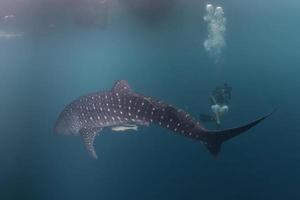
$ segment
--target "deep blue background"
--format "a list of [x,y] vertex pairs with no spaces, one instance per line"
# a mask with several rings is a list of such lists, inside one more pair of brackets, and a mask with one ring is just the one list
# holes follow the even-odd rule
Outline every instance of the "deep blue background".
[[[168,16],[162,24],[154,26],[143,25],[124,11],[116,11],[114,19],[106,30],[92,29],[84,29],[74,26],[58,31],[45,37],[24,37],[13,40],[0,40],[0,122],[1,126],[0,143],[0,199],[7,199],[146,199],[250,199],[300,199],[299,191],[300,179],[299,121],[300,83],[299,75],[300,69],[299,52],[300,44],[299,13],[300,3],[295,0],[281,1],[277,0],[251,1],[232,0],[220,3],[223,7],[227,18],[226,47],[220,62],[216,64],[203,49],[203,40],[207,37],[206,25],[203,21],[205,2],[193,0],[189,3],[180,3]],[[199,113],[209,111],[208,95],[215,86],[226,82],[233,86],[233,96],[229,113],[224,120],[225,127],[235,126],[256,118],[278,107],[278,111],[271,117],[246,134],[225,143],[218,159],[213,158],[201,144],[158,127],[142,128],[136,133],[115,133],[106,129],[96,140],[96,149],[100,158],[95,161],[88,156],[79,137],[53,135],[52,128],[57,116],[66,104],[80,95],[94,91],[110,88],[117,79],[126,79],[136,91],[162,99],[184,109],[197,117]]]

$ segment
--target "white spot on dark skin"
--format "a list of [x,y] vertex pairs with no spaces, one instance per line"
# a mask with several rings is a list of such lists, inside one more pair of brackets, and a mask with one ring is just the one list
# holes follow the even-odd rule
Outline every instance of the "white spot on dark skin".
[[[171,111],[175,113],[169,113],[169,111],[166,107],[167,104],[159,102],[159,105],[156,100],[139,98],[131,96],[131,93],[123,93],[122,88],[123,84],[118,87],[119,94],[116,91],[96,94],[94,97],[90,96],[81,98],[82,103],[75,104],[76,112],[79,111],[80,115],[79,128],[86,126],[88,130],[94,126],[102,127],[109,126],[119,126],[119,124],[139,124],[144,122],[149,124],[149,122],[156,123],[173,131],[179,133],[195,138],[197,137],[202,139],[202,136],[199,136],[195,133],[190,132],[190,127],[188,122],[185,126],[185,117],[189,122],[189,118],[192,119],[187,113],[180,110],[177,110],[182,113],[177,119],[177,114],[172,109]],[[74,114],[75,110],[70,115]],[[196,121],[192,122],[196,124]]]

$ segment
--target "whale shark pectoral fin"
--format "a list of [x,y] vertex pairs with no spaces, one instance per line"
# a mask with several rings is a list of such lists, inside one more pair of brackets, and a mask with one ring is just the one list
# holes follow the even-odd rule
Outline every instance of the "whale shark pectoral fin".
[[94,141],[96,136],[98,132],[102,130],[102,128],[99,128],[95,129],[81,129],[80,132],[82,138],[86,149],[91,156],[95,159],[99,158],[98,157],[95,150],[94,145]]

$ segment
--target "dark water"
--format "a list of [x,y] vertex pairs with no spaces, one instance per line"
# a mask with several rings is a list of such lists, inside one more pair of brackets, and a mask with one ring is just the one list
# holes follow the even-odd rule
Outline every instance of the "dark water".
[[[300,4],[295,0],[286,1],[268,0],[251,2],[233,0],[220,3],[224,9],[227,20],[226,40],[227,44],[220,61],[216,63],[207,55],[202,44],[207,35],[206,25],[203,21],[205,2],[195,1],[188,3],[180,2],[161,23],[154,25],[143,24],[122,9],[115,11],[114,16],[106,29],[84,28],[74,24],[41,37],[28,35],[11,40],[0,40],[0,118],[1,123],[0,146],[0,199],[7,199],[196,199],[299,199],[300,169],[299,103],[300,99],[299,86],[299,66],[300,30],[298,26]],[[246,134],[227,142],[223,146],[221,154],[217,159],[213,158],[199,142],[188,139],[155,126],[140,129],[137,133],[123,133],[106,130],[96,139],[96,149],[100,158],[95,161],[88,156],[79,137],[53,135],[52,128],[57,116],[66,104],[80,95],[94,91],[110,88],[117,79],[126,79],[136,91],[162,99],[184,109],[197,117],[200,113],[209,112],[209,103],[208,96],[215,86],[227,82],[233,87],[233,98],[230,105],[230,111],[223,121],[225,127],[230,127],[247,122],[278,107],[278,111],[270,118]]]

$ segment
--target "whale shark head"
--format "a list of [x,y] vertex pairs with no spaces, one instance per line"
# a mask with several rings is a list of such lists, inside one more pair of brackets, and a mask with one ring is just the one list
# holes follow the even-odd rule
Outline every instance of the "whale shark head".
[[80,127],[79,119],[78,115],[74,112],[70,106],[69,105],[66,109],[61,112],[55,124],[54,128],[54,132],[55,134],[72,135],[78,134]]

